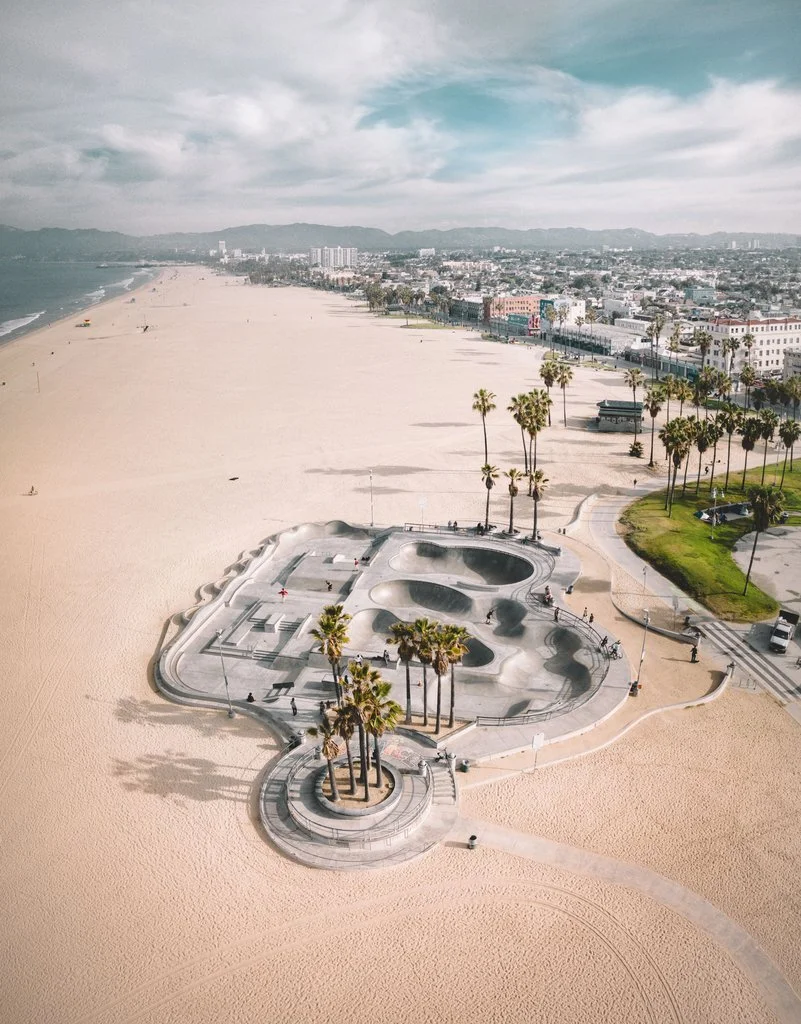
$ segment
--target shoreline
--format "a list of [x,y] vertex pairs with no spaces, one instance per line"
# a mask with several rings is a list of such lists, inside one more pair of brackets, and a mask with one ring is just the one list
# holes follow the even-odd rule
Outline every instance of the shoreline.
[[[149,285],[155,285],[161,280],[169,267],[163,267],[153,276],[136,284],[114,296],[103,298],[99,302],[77,308],[75,311],[56,318],[46,323],[36,326],[36,320],[5,335],[0,336],[0,353],[8,347],[24,339],[59,326],[74,318],[82,318],[92,311],[100,309],[108,304],[135,295]],[[57,263],[60,261],[51,261]]]

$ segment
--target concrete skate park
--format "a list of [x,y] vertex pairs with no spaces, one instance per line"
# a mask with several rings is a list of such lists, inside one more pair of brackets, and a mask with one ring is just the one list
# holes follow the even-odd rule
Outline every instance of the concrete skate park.
[[[420,855],[446,835],[456,820],[456,769],[590,730],[627,699],[630,667],[601,649],[598,629],[561,606],[560,597],[581,572],[575,555],[554,545],[535,544],[497,532],[415,526],[376,529],[331,522],[301,525],[269,538],[260,548],[242,555],[223,579],[198,591],[202,601],[183,614],[180,632],[159,655],[158,686],[171,700],[256,716],[286,743],[286,752],[268,774],[261,791],[260,814],[266,833],[284,853],[313,866],[347,869],[381,866]],[[392,698],[406,708],[406,672],[387,640],[392,623],[424,617],[465,627],[470,635],[468,650],[455,672],[455,725],[436,736],[420,727],[423,709],[422,665],[411,662],[413,726],[402,725],[382,740],[382,757],[395,779],[392,797],[369,811],[343,813],[320,797],[318,784],[327,767],[306,731],[318,725],[321,705],[335,699],[333,673],[311,634],[324,605],[340,603],[351,617],[344,662],[362,656],[392,685]],[[436,679],[429,669],[428,708],[431,719],[436,709]],[[550,607],[543,600],[546,584],[556,602]]]

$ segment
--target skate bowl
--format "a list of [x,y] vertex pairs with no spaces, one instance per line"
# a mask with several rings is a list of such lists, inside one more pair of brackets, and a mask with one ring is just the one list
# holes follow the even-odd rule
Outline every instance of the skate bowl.
[[407,544],[392,558],[390,564],[397,571],[413,574],[432,574],[454,575],[493,586],[504,586],[522,582],[534,574],[534,566],[526,559],[506,551],[480,546],[449,546],[426,541]]
[[383,608],[358,611],[348,626],[348,632],[351,646],[357,649],[372,650],[370,649],[382,650],[386,645],[391,627],[400,620],[395,614]]
[[407,609],[422,608],[433,612],[449,614],[456,616],[467,616],[474,610],[474,601],[454,588],[429,581],[399,579],[380,583],[370,591],[370,597],[376,604],[390,608]]
[[469,650],[463,655],[461,663],[464,668],[477,668],[485,666],[491,663],[494,657],[494,653],[491,648],[475,637],[470,636],[465,645]]

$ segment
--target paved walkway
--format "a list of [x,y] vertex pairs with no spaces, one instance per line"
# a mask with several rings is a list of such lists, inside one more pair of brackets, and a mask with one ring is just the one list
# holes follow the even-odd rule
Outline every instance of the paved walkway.
[[452,833],[453,839],[466,841],[470,835],[478,836],[478,847],[487,846],[540,863],[637,890],[683,917],[710,936],[724,948],[758,989],[769,1006],[783,1024],[798,1024],[801,1019],[801,1000],[775,963],[744,929],[706,900],[677,883],[646,868],[539,837],[516,832],[484,821],[460,817]]
[[588,504],[583,511],[594,539],[605,555],[635,579],[644,579],[648,591],[667,601],[677,600],[697,618],[697,626],[717,651],[737,667],[735,685],[744,685],[753,680],[784,704],[798,701],[801,694],[801,668],[788,661],[780,666],[750,645],[751,627],[727,623],[713,617],[706,608],[690,598],[674,584],[646,563],[629,548],[617,531],[616,524],[623,509],[638,496],[664,487],[664,481],[654,480],[640,486],[629,494],[601,498]]

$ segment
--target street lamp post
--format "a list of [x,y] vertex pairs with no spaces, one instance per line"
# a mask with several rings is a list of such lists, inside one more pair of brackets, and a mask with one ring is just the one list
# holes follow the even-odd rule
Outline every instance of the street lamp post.
[[636,681],[636,686],[638,690],[640,687],[640,683],[643,663],[645,654],[646,642],[650,619],[649,616],[649,612],[646,608],[644,611],[644,631],[641,652]]
[[374,511],[373,488],[373,470],[371,469],[369,470],[370,492],[370,523],[371,529],[374,525]]
[[225,666],[222,648],[222,636],[223,630],[219,629],[216,634],[218,639],[218,647],[223,675],[225,687],[226,696],[228,704],[228,718],[234,718],[234,712],[231,701],[229,689],[229,685]]

